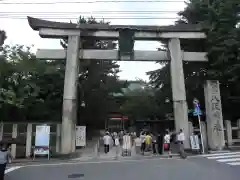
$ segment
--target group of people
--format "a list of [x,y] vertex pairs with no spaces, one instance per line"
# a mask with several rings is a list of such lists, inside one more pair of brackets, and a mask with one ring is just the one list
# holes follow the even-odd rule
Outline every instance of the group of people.
[[123,133],[124,132],[115,133],[117,132],[110,133],[107,131],[106,131],[104,136],[103,137],[104,148],[104,152],[107,153],[110,151],[110,147],[111,145],[114,146],[119,146],[122,141]]
[[142,131],[138,137],[135,133],[129,133],[121,131],[118,133],[114,132],[110,134],[107,130],[103,137],[104,147],[104,153],[108,153],[110,149],[110,146],[115,146],[119,147],[121,145],[123,149],[127,149],[131,150],[132,146],[135,146],[136,154],[140,154],[144,155],[145,152],[151,152],[154,154],[159,154],[168,153],[169,157],[172,157],[172,148],[173,144],[177,144],[178,149],[181,156],[185,158],[184,147],[185,136],[182,129],[181,128],[179,132],[171,132],[167,129],[164,134],[160,134],[156,135],[155,134],[148,131]]
[[154,154],[158,154],[156,153],[162,154],[166,151],[169,155],[169,157],[172,157],[171,152],[173,143],[178,145],[178,149],[180,154],[183,156],[184,156],[184,146],[185,136],[182,129],[180,129],[180,131],[176,133],[177,132],[171,132],[168,130],[165,131],[164,135],[161,134],[155,135],[152,133],[144,131],[140,133],[140,136],[135,139],[135,142],[136,148],[138,152],[136,153],[139,153],[139,150],[143,156],[145,152],[153,151],[151,152]]

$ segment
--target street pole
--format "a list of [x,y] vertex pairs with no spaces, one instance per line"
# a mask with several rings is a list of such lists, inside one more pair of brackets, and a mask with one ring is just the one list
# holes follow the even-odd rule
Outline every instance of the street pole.
[[195,107],[196,109],[197,107],[197,114],[199,126],[200,134],[201,141],[202,147],[202,152],[204,155],[205,151],[203,139],[202,131],[201,124],[200,109],[199,105],[199,101],[195,98],[193,102],[193,103]]
[[205,150],[204,145],[202,133],[201,122],[201,120],[200,115],[198,115],[199,128],[200,130],[200,135],[202,147],[202,152],[204,155],[205,151],[204,148]]

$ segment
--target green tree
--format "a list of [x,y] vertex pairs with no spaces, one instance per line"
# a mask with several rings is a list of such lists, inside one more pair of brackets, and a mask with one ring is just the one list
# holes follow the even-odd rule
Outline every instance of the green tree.
[[[240,2],[236,0],[231,0],[227,1],[221,0],[203,1],[195,0],[191,0],[187,3],[187,7],[181,12],[179,12],[181,19],[175,23],[182,24],[201,24],[207,36],[206,40],[199,41],[181,41],[181,46],[184,51],[195,51],[197,52],[206,51],[208,54],[209,63],[184,63],[184,71],[188,103],[189,104],[194,96],[199,98],[201,102],[204,102],[202,85],[205,79],[215,79],[220,80],[221,86],[222,101],[225,118],[230,114],[233,115],[236,111],[229,109],[228,107],[236,106],[236,104],[233,105],[229,100],[229,96],[232,94],[239,97],[238,83],[239,79],[238,68],[239,51],[237,50],[240,46],[239,42],[239,29],[237,25],[239,21],[239,7]],[[150,78],[152,83],[156,85],[169,82],[169,78],[163,75],[169,73],[169,68],[164,68],[150,73]],[[160,88],[168,88],[167,86],[163,86]]]

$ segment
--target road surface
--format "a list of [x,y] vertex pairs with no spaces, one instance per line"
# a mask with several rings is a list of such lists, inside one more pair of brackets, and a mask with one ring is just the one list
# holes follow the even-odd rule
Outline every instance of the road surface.
[[64,163],[39,165],[32,165],[19,168],[6,174],[5,180],[69,180],[73,179],[79,180],[83,179],[84,180],[160,180],[200,180],[235,180],[239,179],[239,174],[240,166],[230,166],[212,161],[204,157],[199,157],[197,158],[189,158],[185,160],[176,158],[170,159],[161,159],[157,158],[153,159],[135,160],[128,160],[93,162]]

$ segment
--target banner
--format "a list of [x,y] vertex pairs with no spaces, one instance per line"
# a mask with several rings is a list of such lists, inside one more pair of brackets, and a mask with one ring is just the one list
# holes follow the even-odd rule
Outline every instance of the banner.
[[50,126],[44,125],[40,125],[42,126],[36,126],[35,144],[34,153],[36,155],[49,155],[50,136]]
[[76,126],[76,146],[78,147],[82,147],[86,146],[86,126]]
[[199,140],[198,136],[196,135],[192,136],[190,136],[190,141],[192,150],[199,150],[200,149]]

